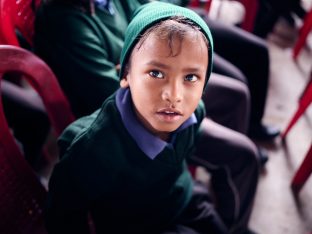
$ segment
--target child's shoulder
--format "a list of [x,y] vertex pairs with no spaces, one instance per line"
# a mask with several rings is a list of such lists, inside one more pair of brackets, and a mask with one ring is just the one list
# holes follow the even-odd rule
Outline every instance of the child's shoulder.
[[85,132],[92,124],[98,115],[100,111],[100,109],[97,110],[97,111],[92,114],[91,115],[80,118],[68,126],[61,135],[58,140],[58,144],[60,149],[61,154],[71,145],[74,140]]
[[73,145],[77,148],[82,152],[84,148],[88,147],[89,142],[93,141],[93,142],[100,138],[104,141],[106,136],[110,134],[111,131],[115,131],[113,129],[114,124],[113,124],[116,113],[115,106],[114,97],[107,99],[104,103],[102,107],[90,115],[80,118],[71,124],[67,127],[59,138],[58,142],[60,153],[61,158]]

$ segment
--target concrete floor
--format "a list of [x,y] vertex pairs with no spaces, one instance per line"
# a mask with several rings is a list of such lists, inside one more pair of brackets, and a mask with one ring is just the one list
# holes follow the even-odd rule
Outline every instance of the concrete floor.
[[[250,223],[251,228],[259,233],[266,234],[305,234],[312,233],[312,175],[301,191],[297,200],[293,195],[290,188],[290,183],[295,172],[302,161],[312,143],[312,110],[311,105],[306,114],[302,117],[292,129],[287,136],[285,144],[282,143],[280,138],[276,139],[274,143],[270,144],[259,143],[269,150],[269,160],[259,182],[254,208]],[[291,56],[291,49],[296,38],[296,31],[286,27],[285,23],[280,22],[275,31],[268,39],[271,63],[270,66],[270,86],[268,96],[264,122],[277,125],[284,129],[290,120],[297,107],[299,97],[305,86],[312,68],[312,39],[310,34],[308,46],[301,53],[296,63]]]

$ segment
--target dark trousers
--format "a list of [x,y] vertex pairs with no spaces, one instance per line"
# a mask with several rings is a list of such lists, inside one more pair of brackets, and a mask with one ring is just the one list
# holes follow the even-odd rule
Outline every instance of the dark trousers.
[[190,202],[186,208],[182,213],[176,222],[176,224],[170,227],[166,228],[167,229],[159,234],[221,234],[225,234],[229,233],[229,232],[219,215],[216,211],[211,199],[205,186],[199,182],[195,181],[192,197]]
[[249,88],[251,100],[250,121],[250,125],[260,125],[264,114],[268,86],[269,72],[269,55],[267,46],[264,40],[257,37],[252,34],[233,26],[229,26],[216,21],[210,20],[209,18],[205,18],[206,21],[211,30],[214,39],[215,51],[214,64],[213,71],[226,76],[237,79],[247,84]]
[[205,105],[207,116],[214,121],[221,125],[236,131],[246,134],[248,128],[250,108],[250,96],[248,88],[245,84],[239,81],[217,74],[213,73],[210,78],[204,94],[203,93],[203,98]]
[[[212,74],[205,92],[203,98],[209,119],[205,119],[201,126],[202,133],[197,145],[197,149],[194,156],[191,158],[190,163],[199,165],[204,167],[210,172],[211,178],[212,189],[215,195],[215,207],[209,207],[217,212],[213,216],[218,218],[206,220],[207,225],[216,226],[216,229],[222,229],[222,222],[225,223],[230,233],[240,234],[245,232],[248,227],[248,223],[252,208],[259,174],[258,152],[253,142],[243,134],[246,134],[248,124],[250,99],[249,92],[246,84],[235,79],[230,79],[224,76]],[[175,230],[167,233],[202,233],[196,232],[188,226],[182,225],[177,225]],[[220,217],[223,222],[215,221],[219,219]],[[219,233],[211,231],[207,233]]]
[[253,205],[259,174],[259,164],[258,155],[256,147],[246,136],[242,134],[217,124],[211,120],[205,119],[201,125],[201,136],[197,144],[195,155],[191,158],[190,163],[196,164],[204,167],[211,173],[211,184],[215,199],[215,203],[216,209],[221,218],[231,233],[239,234],[245,232],[247,228]]

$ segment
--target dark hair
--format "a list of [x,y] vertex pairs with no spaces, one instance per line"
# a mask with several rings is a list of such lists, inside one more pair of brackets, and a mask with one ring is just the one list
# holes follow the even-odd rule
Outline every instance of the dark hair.
[[[173,16],[163,21],[161,21],[149,28],[142,34],[138,43],[138,48],[140,48],[146,39],[151,33],[155,33],[160,39],[167,39],[168,41],[168,46],[170,50],[170,55],[168,56],[175,56],[177,55],[173,54],[172,46],[174,42],[174,39],[178,39],[180,46],[185,36],[189,33],[190,33],[190,28],[193,32],[198,33],[200,33],[206,45],[208,46],[208,41],[204,34],[202,33],[200,28],[194,23],[190,20],[189,19],[182,16]],[[177,53],[178,55],[179,51],[178,49]],[[176,23],[171,23],[174,22]]]

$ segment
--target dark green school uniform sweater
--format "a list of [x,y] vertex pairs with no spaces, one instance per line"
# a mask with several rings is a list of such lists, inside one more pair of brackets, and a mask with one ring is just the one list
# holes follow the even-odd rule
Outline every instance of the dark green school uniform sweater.
[[135,0],[113,0],[114,14],[96,7],[93,15],[87,12],[78,9],[70,5],[60,3],[44,4],[39,8],[36,18],[35,26],[34,51],[49,65],[56,75],[60,84],[69,100],[74,113],[78,117],[90,114],[94,111],[99,108],[105,99],[118,89],[119,85],[119,80],[115,65],[119,64],[119,59],[124,40],[124,34],[133,13],[141,4]]
[[123,124],[120,114],[116,106],[115,94],[105,101],[101,109],[92,115],[78,120],[69,126],[60,138],[61,147],[64,155],[54,169],[49,186],[49,193],[46,219],[48,230],[52,233],[83,233],[86,229],[86,215],[89,210],[94,218],[96,228],[99,233],[156,233],[162,228],[174,222],[190,200],[192,192],[192,179],[187,169],[185,159],[192,154],[200,123],[205,116],[202,101],[194,112],[198,122],[176,133],[175,142],[172,147],[167,147],[153,160],[147,157],[138,146]]

